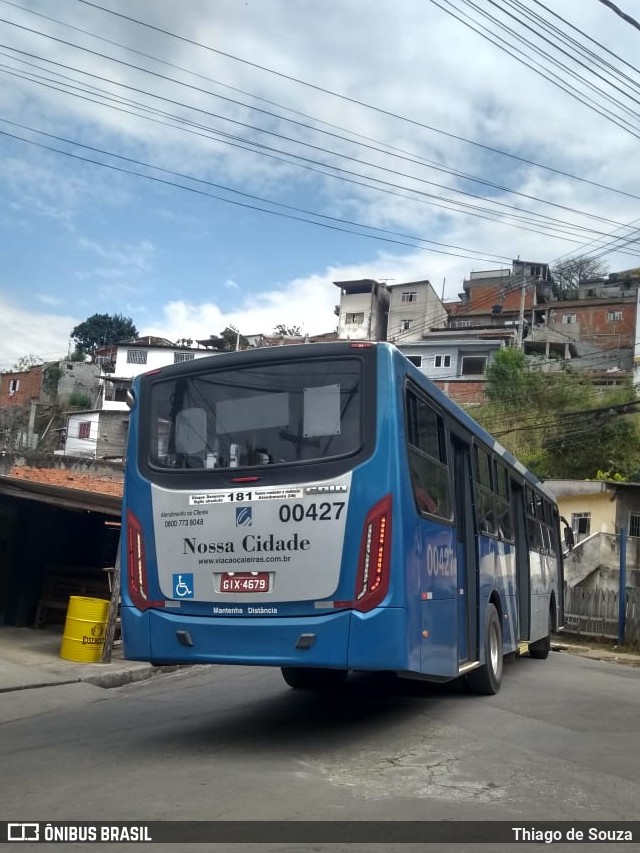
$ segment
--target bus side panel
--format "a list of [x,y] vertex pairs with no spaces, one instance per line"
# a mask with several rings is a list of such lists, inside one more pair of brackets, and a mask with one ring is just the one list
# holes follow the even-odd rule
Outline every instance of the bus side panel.
[[555,559],[535,551],[530,551],[529,556],[531,587],[531,608],[530,641],[534,642],[544,638],[549,634],[549,620],[551,589],[556,587],[555,580],[557,574],[555,570]]
[[458,625],[458,604],[455,598],[421,601],[422,621],[423,631],[427,632],[428,636],[424,638],[421,651],[421,670],[423,674],[430,676],[455,677],[458,672],[458,654],[457,647]]
[[449,523],[420,514],[417,507],[410,469],[405,407],[408,370],[406,360],[398,356],[395,365],[395,395],[390,407],[399,414],[396,423],[397,435],[393,447],[397,457],[397,477],[396,481],[397,509],[394,521],[394,537],[397,547],[396,579],[403,586],[407,610],[404,631],[407,653],[403,671],[430,676],[453,678],[458,674],[458,626],[457,565],[455,541],[455,528]]
[[515,561],[512,547],[491,537],[481,535],[478,539],[480,555],[479,566],[480,574],[479,585],[480,591],[479,600],[480,604],[479,615],[479,659],[483,664],[485,620],[486,611],[493,592],[497,591],[499,597],[503,647],[503,654],[513,653],[517,648],[518,616],[518,600],[516,592]]

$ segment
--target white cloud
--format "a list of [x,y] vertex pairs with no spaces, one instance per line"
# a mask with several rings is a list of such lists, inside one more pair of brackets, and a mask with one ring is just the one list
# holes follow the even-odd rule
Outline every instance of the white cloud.
[[[139,331],[170,337],[208,337],[232,323],[246,333],[269,332],[280,322],[313,333],[335,329],[336,280],[364,277],[405,281],[428,278],[438,291],[454,298],[469,271],[507,265],[513,256],[546,262],[572,251],[640,216],[640,202],[465,144],[458,136],[640,195],[640,171],[635,166],[637,141],[486,42],[425,0],[376,0],[374,14],[363,0],[293,4],[288,0],[184,0],[180,4],[114,1],[108,7],[221,51],[212,52],[81,4],[58,4],[53,12],[47,0],[21,0],[25,8],[40,10],[111,40],[107,43],[32,16],[11,6],[4,13],[14,21],[131,63],[123,65],[13,27],[14,47],[64,65],[76,85],[103,88],[111,100],[97,103],[14,78],[0,88],[0,116],[58,136],[296,206],[443,243],[442,251],[370,243],[354,238],[343,256],[363,261],[346,264],[320,228],[294,255],[310,274],[302,277],[290,266],[273,274],[268,253],[288,254],[286,219],[272,246],[251,244],[243,209],[227,206],[228,218],[238,217],[238,241],[219,247],[215,242],[208,200],[13,141],[0,164],[0,236],[20,230],[29,236],[28,251],[37,253],[47,236],[45,271],[34,285],[40,301],[53,307],[66,299],[85,314],[126,311],[134,303],[150,324]],[[3,316],[0,361],[29,349],[30,327],[61,332],[58,345],[65,350],[73,319],[31,312],[22,259],[17,251],[12,267],[0,257],[0,271],[13,297],[12,324]],[[637,52],[637,34],[600,4],[558,0],[553,10],[632,62]],[[316,174],[224,143],[278,148],[278,157],[297,155],[365,176],[352,178],[366,184],[376,177],[391,194]],[[445,167],[564,206],[564,210],[473,183],[442,172]],[[135,165],[53,139],[33,136],[39,141],[128,170]],[[500,209],[500,217],[470,216],[470,204],[490,209],[490,202],[457,193],[459,187],[521,210]],[[215,269],[221,295],[214,303],[203,295],[203,269]],[[242,281],[283,281],[249,300],[242,298]],[[306,263],[304,248],[316,233],[328,248]],[[189,70],[190,74],[114,46],[115,41]],[[618,253],[612,268],[635,267],[635,259]],[[151,223],[163,220],[167,242],[152,236]],[[521,219],[538,213],[559,221],[534,225]],[[592,229],[572,238],[566,222]],[[575,211],[590,211],[610,221],[590,220]],[[278,120],[267,112],[288,115],[295,123]],[[193,89],[168,81],[166,75],[189,83]],[[136,71],[138,64],[162,76]],[[377,113],[357,102],[379,106]],[[372,149],[388,147],[396,156]],[[123,104],[124,97],[145,107]],[[321,89],[346,95],[337,99]],[[271,67],[291,79],[267,72]]]
[[68,352],[70,331],[80,321],[74,317],[18,308],[0,292],[0,371],[8,371],[20,357],[33,354],[46,361],[64,358]]

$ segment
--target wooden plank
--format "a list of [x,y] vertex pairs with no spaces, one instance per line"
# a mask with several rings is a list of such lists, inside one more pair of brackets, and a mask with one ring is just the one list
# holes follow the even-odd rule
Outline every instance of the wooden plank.
[[107,663],[111,661],[116,634],[120,621],[120,599],[121,581],[120,558],[120,543],[119,541],[117,552],[115,567],[110,571],[111,583],[111,596],[108,620],[105,632],[105,638],[102,656],[102,662]]

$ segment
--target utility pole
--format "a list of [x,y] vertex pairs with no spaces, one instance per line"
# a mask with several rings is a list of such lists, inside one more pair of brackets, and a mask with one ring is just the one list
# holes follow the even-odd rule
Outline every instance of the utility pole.
[[523,335],[524,315],[525,305],[526,283],[524,268],[523,265],[522,270],[521,297],[518,326],[517,343],[518,348],[523,348]]
[[240,334],[239,329],[232,325],[229,325],[229,329],[235,332],[236,332],[236,340],[235,351],[239,351],[240,349]]

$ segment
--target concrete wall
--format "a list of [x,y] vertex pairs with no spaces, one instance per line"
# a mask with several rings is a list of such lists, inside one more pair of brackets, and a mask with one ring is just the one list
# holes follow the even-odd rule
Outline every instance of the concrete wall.
[[101,411],[99,420],[96,456],[100,458],[111,457],[123,457],[125,452],[128,428],[128,413],[113,411]]
[[[580,585],[589,588],[601,587],[618,590],[620,562],[620,536],[611,534],[596,533],[577,544],[570,554],[565,558],[564,567],[565,581],[570,586]],[[626,548],[627,586],[638,586],[640,582],[640,539],[627,537]]]
[[98,365],[90,363],[60,361],[57,366],[60,370],[60,378],[58,384],[58,398],[64,405],[72,394],[77,393],[85,394],[89,399],[89,405],[95,406],[99,391],[99,383],[100,369]]

